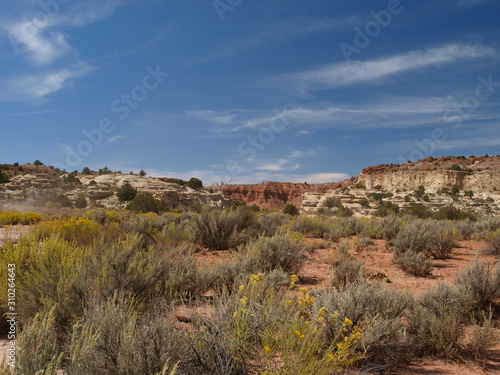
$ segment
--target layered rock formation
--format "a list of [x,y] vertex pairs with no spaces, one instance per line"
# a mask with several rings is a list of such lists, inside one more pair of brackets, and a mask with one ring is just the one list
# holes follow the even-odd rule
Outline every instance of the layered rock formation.
[[205,206],[223,208],[232,204],[231,200],[226,198],[218,192],[211,192],[204,190],[196,190],[173,183],[164,182],[160,179],[130,175],[114,174],[96,175],[77,175],[82,184],[64,184],[62,177],[42,173],[38,174],[32,174],[28,174],[13,176],[10,182],[3,185],[0,191],[0,209],[16,208],[23,206],[36,204],[40,197],[48,192],[66,195],[73,203],[79,194],[84,194],[90,207],[116,208],[120,209],[126,207],[127,203],[118,201],[115,194],[117,189],[125,183],[129,183],[140,192],[149,192],[159,199],[163,199],[169,205],[175,207],[179,206],[185,207],[194,202],[198,202]]
[[325,193],[334,188],[338,187],[340,183],[316,184],[294,183],[270,182],[263,182],[263,183],[252,185],[229,185],[222,187],[221,192],[226,196],[231,198],[236,201],[241,201],[249,205],[257,204],[261,209],[282,209],[289,203],[294,204],[297,208],[301,205],[304,193],[308,192]]

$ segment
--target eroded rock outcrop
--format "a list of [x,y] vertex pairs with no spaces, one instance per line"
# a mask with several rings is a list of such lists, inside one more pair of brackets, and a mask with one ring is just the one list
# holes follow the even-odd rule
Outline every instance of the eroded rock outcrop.
[[261,209],[282,209],[288,204],[294,204],[297,208],[301,205],[304,193],[308,192],[325,193],[334,188],[338,187],[340,183],[317,184],[295,183],[269,182],[252,185],[231,185],[225,186],[220,190],[224,195],[237,201],[241,201],[249,205],[257,204]]

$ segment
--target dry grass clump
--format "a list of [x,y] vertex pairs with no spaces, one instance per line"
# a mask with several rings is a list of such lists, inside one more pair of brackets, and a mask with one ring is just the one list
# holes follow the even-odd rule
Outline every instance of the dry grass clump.
[[349,283],[352,283],[361,278],[364,272],[364,262],[357,260],[348,253],[352,245],[347,241],[338,244],[337,248],[338,256],[332,260],[333,272],[331,280],[331,284],[337,287],[341,287]]
[[193,230],[195,241],[201,246],[210,250],[221,250],[234,249],[240,244],[246,242],[248,238],[245,234],[244,230],[254,225],[255,215],[253,211],[243,208],[239,208],[236,210],[231,210],[215,211],[203,210],[200,215],[195,216],[193,222]]

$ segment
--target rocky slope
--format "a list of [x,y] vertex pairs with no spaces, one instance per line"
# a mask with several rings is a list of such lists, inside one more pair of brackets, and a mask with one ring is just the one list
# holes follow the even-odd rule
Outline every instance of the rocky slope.
[[289,203],[294,204],[297,208],[301,205],[305,192],[325,193],[339,186],[342,183],[315,184],[293,183],[271,182],[263,182],[263,183],[252,185],[228,185],[221,188],[221,192],[226,196],[231,198],[236,201],[241,201],[249,205],[257,204],[261,209],[282,209]]
[[[457,157],[427,158],[416,162],[399,165],[382,165],[366,168],[355,179],[355,183],[348,187],[332,190],[323,194],[309,192],[305,194],[301,206],[301,212],[316,215],[321,208],[326,209],[325,204],[329,197],[340,199],[345,206],[353,210],[356,216],[370,216],[379,206],[389,202],[396,204],[402,209],[408,209],[413,205],[423,205],[435,211],[444,206],[450,204],[479,216],[500,215],[500,157]],[[377,194],[387,195],[381,201],[373,198]],[[423,186],[423,193],[419,195],[416,191]]]
[[170,206],[175,207],[179,206],[184,207],[195,201],[211,207],[225,207],[231,205],[231,201],[218,192],[211,192],[204,190],[196,190],[173,183],[166,182],[159,179],[132,175],[113,174],[97,175],[77,175],[82,184],[67,184],[63,182],[64,175],[60,176],[48,173],[41,172],[37,173],[28,173],[11,177],[11,182],[0,185],[0,209],[13,209],[37,204],[42,196],[47,192],[66,195],[73,203],[79,194],[84,194],[89,207],[118,208],[125,208],[126,204],[117,200],[115,193],[117,189],[125,183],[129,183],[140,192],[150,192],[157,198],[162,199]]
[[472,191],[476,194],[481,195],[493,193],[500,188],[500,157],[480,157],[466,158],[445,157],[441,158],[427,158],[414,163],[408,163],[400,165],[371,167],[364,169],[356,181],[370,189],[380,185],[384,190],[392,192],[399,190],[413,190],[422,185],[430,192],[436,192],[444,187],[452,188],[457,187]]

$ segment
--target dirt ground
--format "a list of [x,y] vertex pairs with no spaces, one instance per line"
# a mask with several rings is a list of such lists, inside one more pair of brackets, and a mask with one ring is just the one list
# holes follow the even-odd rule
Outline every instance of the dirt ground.
[[[394,265],[392,261],[392,252],[386,249],[384,240],[374,240],[372,245],[360,253],[350,250],[351,255],[358,259],[365,261],[365,270],[368,275],[374,275],[385,276],[388,281],[387,287],[393,287],[398,290],[408,290],[418,296],[439,283],[453,283],[457,273],[471,264],[476,256],[483,261],[495,262],[495,257],[482,254],[485,247],[484,243],[473,241],[460,241],[458,247],[454,249],[451,259],[434,261],[435,266],[430,277],[416,277],[406,274]],[[419,359],[404,367],[378,371],[374,369],[373,373],[397,374],[406,375],[453,375],[457,374],[464,375],[500,374],[500,345],[489,352],[487,358],[483,363],[479,364],[468,361],[461,363],[455,363],[429,359]],[[331,270],[329,263],[335,250],[335,245],[331,244],[329,248],[315,250],[310,252],[306,264],[298,275],[300,280],[296,286],[305,287],[311,290],[329,287]],[[212,251],[197,254],[198,261],[208,265],[231,261],[232,254],[227,251]],[[27,228],[21,226],[8,229],[0,228],[0,246],[2,246],[2,241],[15,240],[22,234],[27,232]],[[181,317],[189,317],[194,311],[201,311],[207,313],[207,306],[200,305],[196,307],[181,306],[176,313]],[[0,339],[0,362],[4,357],[8,348],[8,341]],[[305,242],[312,242],[308,238]]]
[[[410,291],[416,296],[420,296],[428,289],[436,286],[440,283],[454,283],[455,275],[471,264],[476,256],[482,261],[496,262],[496,257],[489,255],[484,255],[485,244],[477,241],[460,241],[454,250],[451,258],[447,260],[434,260],[434,268],[431,275],[427,277],[417,277],[405,274],[402,270],[395,266],[392,260],[392,252],[386,248],[384,240],[374,240],[372,245],[358,253],[350,249],[350,254],[356,258],[365,261],[365,274],[372,275],[386,276],[388,282],[386,287]],[[405,367],[372,372],[377,373],[408,375],[412,374],[421,375],[464,375],[500,374],[500,345],[488,353],[486,362],[479,364],[469,361],[461,363],[446,362],[442,360],[420,359]],[[305,265],[298,274],[299,280],[297,287],[305,287],[310,290],[328,288],[330,284],[331,267],[329,263],[336,248],[334,244],[330,244],[329,248],[310,251]],[[221,262],[230,261],[231,255],[226,251],[214,251],[197,254],[197,258],[200,262],[211,265]],[[188,315],[193,310],[185,307],[180,309],[181,316]],[[307,243],[312,243],[313,239],[306,239]]]

